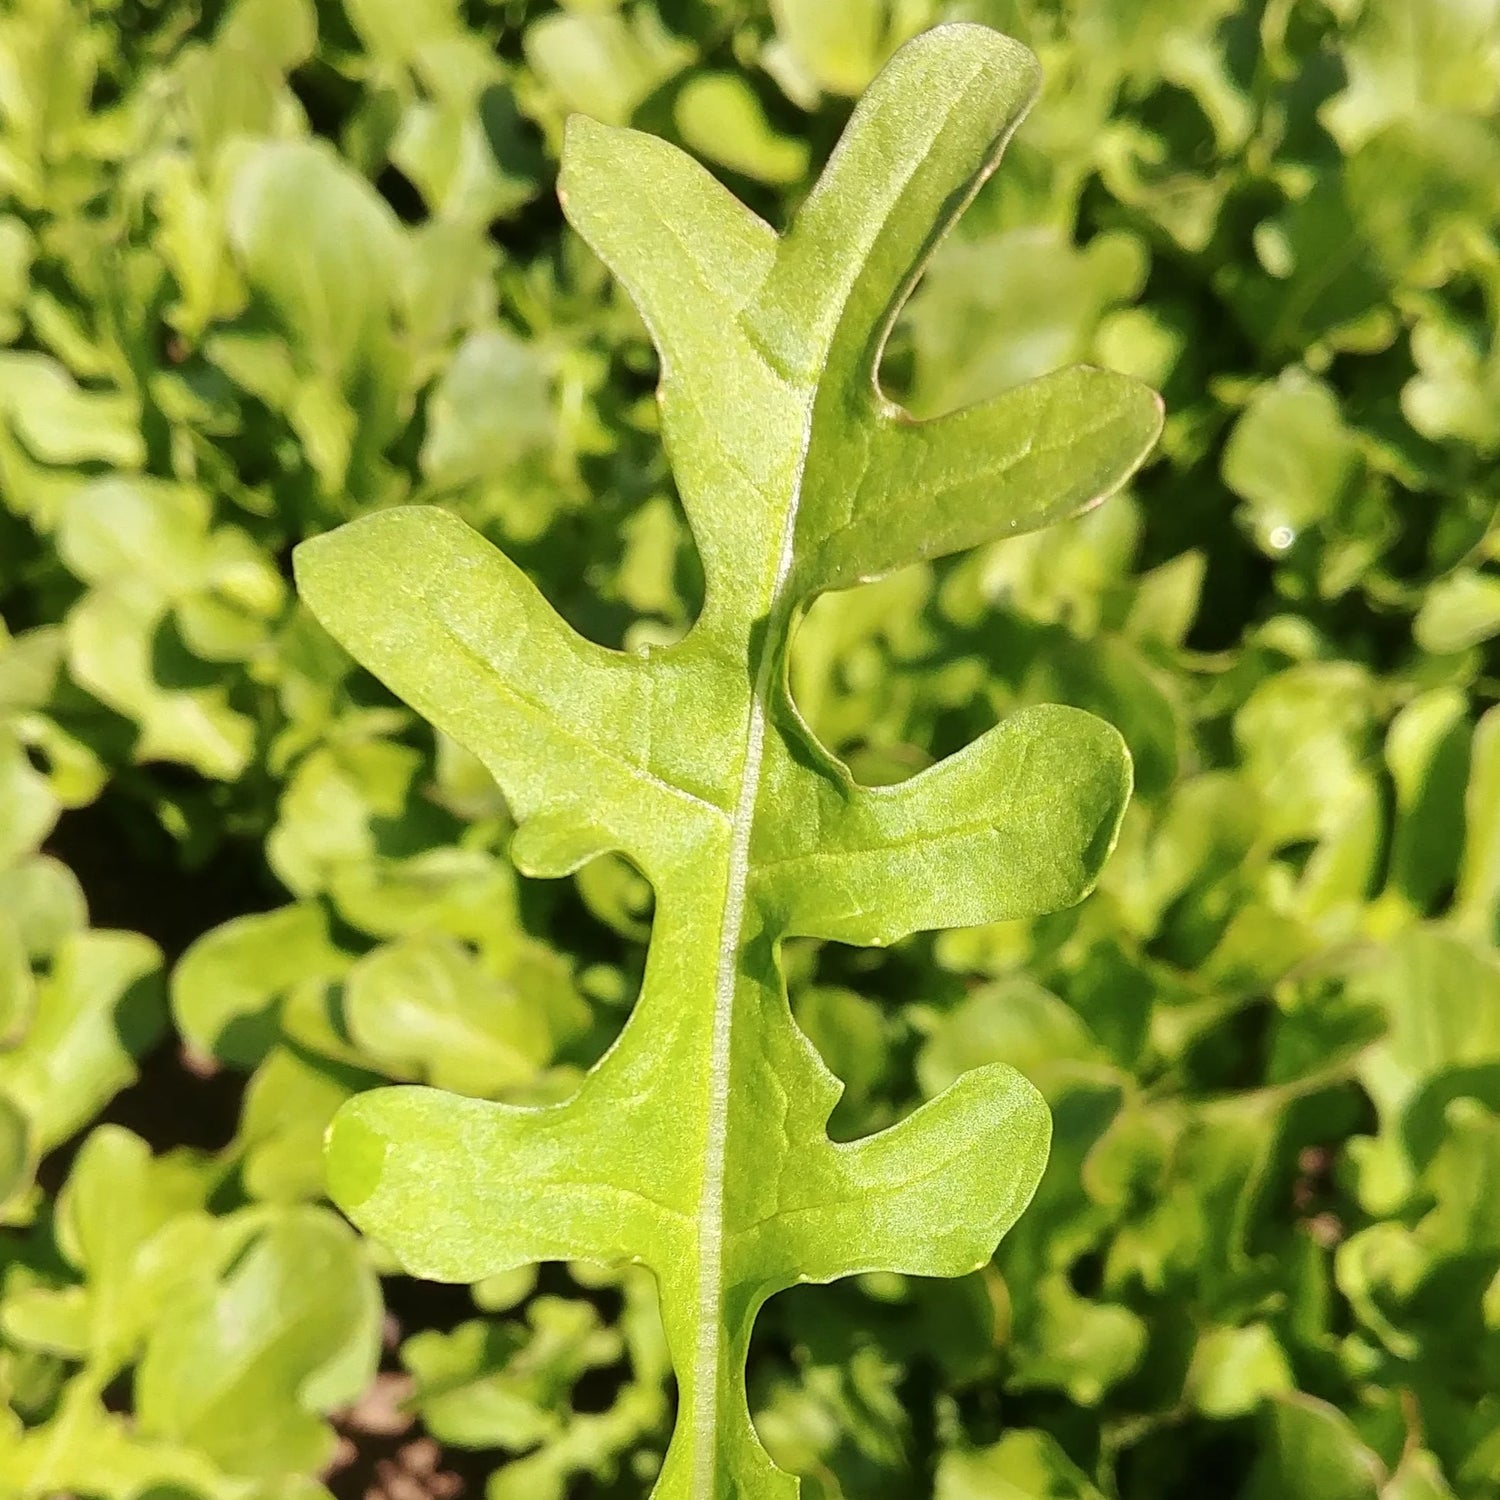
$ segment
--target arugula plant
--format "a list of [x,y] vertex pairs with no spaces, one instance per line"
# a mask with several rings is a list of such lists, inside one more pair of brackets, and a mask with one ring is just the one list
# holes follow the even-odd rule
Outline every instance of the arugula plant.
[[825,1126],[841,1087],[790,1017],[778,946],[794,935],[881,946],[913,932],[1039,914],[1080,900],[1114,841],[1130,787],[1130,759],[1117,732],[1084,712],[1051,705],[1017,712],[957,754],[898,786],[863,787],[810,734],[788,692],[787,653],[800,616],[816,595],[1078,514],[1124,483],[1157,439],[1161,403],[1136,379],[1077,366],[946,416],[917,423],[882,395],[876,371],[894,319],[937,241],[988,175],[1037,90],[1038,64],[1024,46],[979,26],[953,24],[909,42],[866,93],[825,173],[781,237],[677,149],[655,138],[576,117],[568,125],[560,193],[570,220],[633,296],[661,353],[661,426],[706,575],[706,603],[692,632],[675,646],[618,654],[576,635],[515,565],[452,515],[431,507],[379,511],[298,549],[301,594],[336,639],[437,726],[482,759],[508,795],[518,824],[512,857],[528,875],[562,877],[607,850],[623,853],[652,881],[658,901],[643,992],[618,1042],[565,1103],[526,1109],[418,1088],[381,1089],[349,1100],[328,1132],[328,1175],[334,1200],[418,1276],[464,1282],[544,1259],[644,1262],[656,1275],[680,1394],[679,1421],[655,1493],[659,1500],[793,1497],[799,1485],[772,1465],[753,1431],[742,1379],[756,1312],[779,1289],[881,1269],[952,1277],[982,1264],[1032,1196],[1046,1159],[1050,1120],[1039,1093],[1007,1066],[979,1067],[901,1123],[863,1141],[833,1143]]

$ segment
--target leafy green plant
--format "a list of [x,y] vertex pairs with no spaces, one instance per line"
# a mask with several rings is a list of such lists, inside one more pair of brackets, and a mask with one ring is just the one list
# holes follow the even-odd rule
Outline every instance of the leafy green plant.
[[881,946],[922,930],[1033,916],[1080,900],[1112,847],[1129,792],[1130,761],[1118,733],[1082,711],[1041,705],[1013,714],[965,749],[899,785],[864,787],[808,731],[788,692],[788,654],[799,617],[817,595],[1084,512],[1126,481],[1157,439],[1161,403],[1136,379],[1076,366],[951,414],[916,423],[881,393],[876,372],[893,322],[938,239],[987,177],[1037,89],[1036,61],[1020,44],[977,26],[947,26],[906,44],[862,99],[826,171],[780,238],[690,160],[662,141],[581,118],[570,121],[559,190],[570,219],[633,295],[661,352],[661,424],[707,580],[702,616],[680,644],[616,654],[568,628],[518,567],[452,515],[432,508],[382,511],[300,547],[298,588],[321,621],[364,664],[494,772],[519,824],[511,852],[526,874],[561,877],[606,851],[624,853],[654,885],[657,912],[642,994],[619,1041],[566,1102],[532,1109],[410,1088],[363,1093],[342,1106],[329,1131],[328,1170],[334,1200],[419,1276],[469,1282],[539,1259],[639,1260],[656,1273],[680,1393],[679,1422],[656,1492],[662,1498],[794,1495],[756,1441],[742,1385],[750,1333],[760,1305],[783,1288],[877,1270],[955,1276],[982,1264],[1033,1194],[1047,1155],[1048,1117],[1037,1091],[1004,1064],[973,1070],[898,1125],[856,1142],[832,1142],[825,1127],[840,1087],[790,1015],[778,951],[793,936]]
[[[687,150],[769,225],[794,221],[864,89],[902,43],[941,21],[983,22],[1041,57],[1041,96],[894,320],[880,388],[921,420],[1084,360],[1161,390],[1168,417],[1150,464],[1112,501],[1071,522],[821,594],[800,614],[787,656],[793,698],[815,740],[872,787],[920,773],[1014,715],[1053,701],[1100,714],[1129,745],[1135,789],[1094,895],[1069,910],[863,946],[795,937],[778,951],[795,1023],[844,1086],[827,1129],[848,1142],[901,1122],[971,1069],[1010,1065],[1047,1100],[1052,1153],[1031,1205],[980,1271],[951,1280],[874,1274],[777,1294],[758,1314],[744,1382],[758,1440],[818,1500],[955,1500],[1013,1493],[1196,1500],[1210,1471],[1233,1497],[1500,1498],[1500,1031],[1500,535],[1496,515],[1500,7],[1491,0],[396,0],[7,0],[0,8],[0,1143],[0,1498],[349,1500],[394,1445],[404,1475],[495,1500],[642,1500],[671,1438],[672,1375],[650,1270],[545,1266],[456,1289],[418,1282],[324,1209],[323,1132],[346,1099],[387,1083],[424,1084],[520,1106],[567,1099],[618,1034],[647,961],[652,885],[618,853],[553,882],[523,879],[507,855],[515,824],[490,772],[353,664],[288,586],[295,543],[375,510],[441,505],[503,549],[577,631],[631,653],[681,639],[703,609],[703,573],[667,467],[651,337],[626,293],[565,219],[552,192],[572,112]],[[233,1322],[269,1335],[231,1358],[219,1334]],[[385,1327],[385,1369],[371,1387],[372,1329]]]

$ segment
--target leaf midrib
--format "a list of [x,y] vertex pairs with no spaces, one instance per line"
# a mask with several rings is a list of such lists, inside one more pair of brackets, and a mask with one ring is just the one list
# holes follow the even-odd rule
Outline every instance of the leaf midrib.
[[732,1025],[744,915],[749,889],[751,839],[762,776],[766,727],[766,703],[777,656],[776,645],[787,580],[791,572],[797,523],[816,404],[816,385],[807,395],[800,445],[765,614],[766,622],[753,682],[739,789],[731,822],[725,893],[716,963],[709,1068],[710,1095],[702,1181],[697,1218],[698,1276],[691,1469],[693,1493],[706,1499],[714,1494],[718,1419],[718,1377],[721,1354],[721,1309],[723,1298],[724,1189],[727,1148]]
[[[901,180],[886,187],[872,224],[846,252],[856,267],[851,280],[836,290],[815,358],[801,369],[790,369],[776,339],[766,339],[746,319],[746,306],[738,310],[743,331],[767,371],[786,390],[800,398],[801,419],[798,446],[763,614],[757,617],[763,630],[748,632],[752,679],[737,792],[730,817],[709,1032],[708,1103],[696,1217],[697,1276],[689,1444],[689,1488],[694,1500],[710,1500],[716,1495],[719,1377],[723,1351],[722,1307],[724,1286],[725,1198],[733,1027],[744,923],[751,875],[750,848],[763,775],[768,698],[790,612],[787,604],[797,529],[820,394],[830,373],[830,361],[871,248],[925,157],[919,154],[906,163]],[[905,300],[947,224],[939,223],[904,282],[895,289],[869,365],[869,396],[879,399],[875,370],[897,308]],[[725,463],[759,490],[764,484],[722,440],[716,421],[703,421]],[[937,135],[941,134],[982,68],[977,64],[947,104]],[[662,366],[658,400],[672,387],[672,350],[657,336]],[[790,236],[784,237],[765,269],[768,279],[785,266]],[[997,160],[1002,142],[997,142],[985,167],[969,184],[966,202]],[[667,227],[695,263],[692,248],[669,221]],[[680,393],[701,412],[690,381]],[[768,281],[750,301],[763,304]]]
[[[765,627],[754,677],[739,790],[731,823],[726,887],[716,965],[709,1070],[710,1097],[702,1181],[697,1218],[698,1269],[697,1328],[694,1367],[691,1480],[693,1496],[708,1500],[716,1493],[718,1372],[721,1355],[721,1309],[723,1297],[724,1196],[733,1013],[741,936],[750,875],[749,852],[763,765],[767,699],[771,675],[777,661],[778,625],[784,624],[786,584],[791,573],[808,456],[829,354],[837,341],[852,289],[845,289],[829,342],[804,393],[805,406],[798,453],[765,614]],[[762,358],[784,383],[792,384],[768,350],[755,341]],[[934,240],[919,258],[911,282],[931,255]],[[907,172],[907,183],[921,165],[914,161]],[[898,292],[897,303],[909,292],[909,285]]]

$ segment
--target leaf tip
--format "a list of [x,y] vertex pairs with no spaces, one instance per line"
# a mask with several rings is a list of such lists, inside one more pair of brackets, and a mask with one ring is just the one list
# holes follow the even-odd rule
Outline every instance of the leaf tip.
[[352,1217],[374,1195],[383,1174],[390,1141],[366,1122],[360,1100],[357,1096],[339,1109],[326,1130],[324,1145],[326,1176],[330,1196],[339,1208]]
[[339,535],[336,530],[308,538],[298,543],[292,550],[292,564],[294,584],[299,597],[310,603],[310,595],[316,594],[324,564],[335,549],[334,539]]
[[1033,93],[1040,88],[1043,76],[1040,60],[1030,47],[993,27],[976,22],[950,21],[927,29],[908,41],[902,50],[910,55],[917,55],[924,50],[938,50],[979,61],[983,66],[1005,70],[1017,77],[1029,80]]
[[303,540],[292,551],[293,578],[299,596],[324,624],[346,617],[351,601],[357,593],[356,582],[366,580],[377,562],[397,564],[403,573],[426,559],[435,570],[469,528],[460,517],[436,505],[403,505],[375,511],[359,517],[331,531]]
[[617,139],[629,133],[624,128],[610,126],[585,114],[574,112],[566,117],[556,192],[559,201],[567,214],[570,204],[570,196],[580,187],[580,175],[594,169],[609,171],[621,170],[624,164],[618,160]]

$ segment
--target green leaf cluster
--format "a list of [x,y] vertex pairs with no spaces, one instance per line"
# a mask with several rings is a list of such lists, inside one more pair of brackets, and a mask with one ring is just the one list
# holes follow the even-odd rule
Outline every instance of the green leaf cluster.
[[[377,1456],[431,1438],[439,1466],[491,1500],[677,1494],[696,1432],[752,1465],[747,1493],[781,1493],[757,1446],[813,1500],[1202,1494],[1205,1473],[1246,1498],[1500,1496],[1499,1032],[1500,606],[1495,535],[1500,10],[1486,0],[102,0],[10,0],[0,30],[0,1498],[362,1495]],[[721,1256],[727,1383],[695,1366],[704,1240],[671,1227],[822,1204],[861,1151],[871,1170],[840,1223],[793,1237],[794,1265]],[[729,860],[757,713],[726,1100],[714,1115],[711,1021]],[[1163,393],[1162,440],[1123,493],[1062,525],[1009,535],[1107,489],[1137,458],[1080,362]],[[963,199],[1029,91],[1020,51],[987,40],[900,88],[952,21],[994,28],[1040,58],[1041,90],[995,173]],[[922,1163],[955,1162],[927,1191],[956,1214],[943,1248],[928,1210],[869,1223]],[[399,1109],[438,1133],[478,1119],[508,1153],[463,1175]],[[514,1154],[507,1131],[593,1111],[583,1155]],[[984,1103],[1051,1114],[1046,1170],[1034,1133],[985,1153]],[[584,1200],[599,1182],[662,1188],[593,1232]],[[577,1214],[528,1210],[523,1163],[575,1184]],[[724,1196],[702,1214],[711,1119],[724,1123]],[[1119,813],[1121,752],[1135,787],[1095,893],[1078,905]],[[329,1207],[321,1141],[337,1115],[334,1187],[367,1237]],[[1033,444],[1011,487],[991,481],[1008,434]],[[420,1178],[400,1208],[367,1159]],[[979,71],[943,129],[927,129],[969,66]],[[382,1437],[367,1410],[377,1391],[398,1393]],[[669,1026],[682,1071],[659,1086]],[[438,1290],[402,1266],[473,1282]]]

